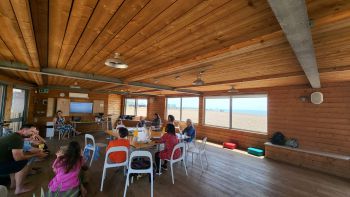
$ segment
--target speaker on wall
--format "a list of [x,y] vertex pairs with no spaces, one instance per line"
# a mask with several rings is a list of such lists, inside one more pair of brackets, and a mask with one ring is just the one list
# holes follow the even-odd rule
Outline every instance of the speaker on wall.
[[314,104],[319,104],[323,103],[323,94],[320,92],[313,92],[311,95],[311,102]]

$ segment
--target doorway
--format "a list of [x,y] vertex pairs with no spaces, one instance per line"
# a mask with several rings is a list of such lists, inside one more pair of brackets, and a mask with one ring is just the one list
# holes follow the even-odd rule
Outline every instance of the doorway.
[[27,90],[14,88],[13,90],[11,110],[10,122],[11,120],[10,127],[14,133],[15,132],[19,130],[23,123],[26,119],[27,109]]

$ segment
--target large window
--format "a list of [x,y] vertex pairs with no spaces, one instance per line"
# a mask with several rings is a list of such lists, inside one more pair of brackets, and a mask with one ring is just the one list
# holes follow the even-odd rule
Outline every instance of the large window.
[[262,132],[267,132],[267,95],[239,95],[241,96],[221,97],[209,97],[205,98],[205,124],[210,125],[242,130]]
[[126,99],[125,100],[125,115],[129,115],[142,116],[146,117],[147,115],[147,99],[140,99],[128,98]]
[[186,119],[191,119],[194,123],[198,123],[199,109],[199,97],[182,97],[180,98],[167,98],[167,115],[174,115],[175,119],[177,120],[186,121]]

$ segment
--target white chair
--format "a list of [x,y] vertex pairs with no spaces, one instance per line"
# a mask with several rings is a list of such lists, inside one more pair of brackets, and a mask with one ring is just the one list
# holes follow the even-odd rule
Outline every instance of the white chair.
[[[125,176],[125,171],[128,166],[128,158],[129,154],[128,153],[129,151],[127,147],[123,146],[120,146],[116,147],[112,147],[109,149],[108,150],[105,157],[105,161],[104,164],[102,177],[100,190],[101,192],[103,191],[103,187],[104,181],[106,175],[106,171],[108,168],[112,168],[124,166],[124,174]],[[125,152],[126,156],[126,160],[124,162],[120,163],[109,163],[109,155],[115,152]]]
[[[123,196],[125,197],[126,195],[127,188],[129,185],[129,179],[131,174],[150,174],[151,176],[151,197],[153,197],[153,167],[152,154],[148,151],[135,151],[131,153],[129,160],[129,164],[127,176],[125,185],[124,194]],[[137,158],[135,157],[140,157],[149,158],[150,163],[150,167],[147,169],[133,169],[131,166],[131,164],[133,160],[133,158]]]
[[[92,151],[92,156],[90,160],[90,167],[91,167],[93,159],[95,154],[96,146],[100,147],[101,148],[106,147],[107,145],[103,143],[95,143],[95,141],[94,137],[90,134],[85,134],[85,146],[84,151],[85,153],[85,149]],[[92,143],[89,143],[92,146],[88,146],[88,139],[89,141],[90,139]]]
[[[170,162],[170,166],[172,178],[172,182],[174,185],[174,179],[173,168],[173,164],[178,162],[181,161],[183,162],[186,174],[188,176],[186,164],[185,159],[185,143],[178,143],[174,148],[172,152],[170,160],[166,159],[165,160]],[[181,153],[180,157],[176,159],[174,159],[174,154],[177,149],[180,149]],[[159,167],[159,174],[161,174],[161,161],[163,160],[160,160]]]
[[196,154],[198,155],[201,163],[201,167],[203,171],[204,170],[203,166],[203,162],[202,157],[204,155],[206,159],[207,165],[209,165],[206,153],[206,147],[207,137],[204,137],[201,144],[191,149],[188,149],[188,152],[191,153],[192,153],[192,166],[193,164],[193,155]]

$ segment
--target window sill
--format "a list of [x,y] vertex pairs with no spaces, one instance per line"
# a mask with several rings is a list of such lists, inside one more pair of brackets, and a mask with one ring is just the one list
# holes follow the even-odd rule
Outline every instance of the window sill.
[[266,136],[268,135],[267,131],[265,132],[254,131],[241,129],[230,128],[228,127],[223,127],[212,125],[203,124],[203,126],[215,128],[224,129],[234,131],[249,133],[257,134]]

